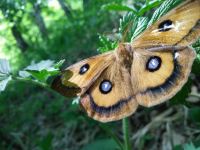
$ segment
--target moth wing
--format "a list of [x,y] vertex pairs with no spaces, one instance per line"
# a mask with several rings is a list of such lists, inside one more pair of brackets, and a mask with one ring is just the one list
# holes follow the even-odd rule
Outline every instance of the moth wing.
[[151,48],[159,46],[169,46],[173,45],[186,46],[191,44],[196,41],[200,34],[200,0],[188,0],[182,4],[174,9],[162,17],[155,23],[144,31],[140,36],[134,40],[133,39],[132,45],[134,49],[139,48]]
[[[195,58],[196,54],[194,50],[188,47],[183,50],[175,52],[176,51],[156,52],[152,52],[148,51],[141,53],[136,51],[134,55],[135,56],[133,61],[132,68],[132,85],[134,85],[134,89],[137,89],[135,96],[137,101],[140,105],[148,107],[156,105],[161,103],[169,99],[175,95],[182,87],[186,82],[191,71],[191,67]],[[155,56],[160,58],[160,66],[157,70],[153,71],[149,71],[147,66],[150,59],[155,57]],[[140,64],[145,64],[143,65]]]
[[[118,120],[128,116],[135,112],[138,106],[138,104],[134,97],[134,95],[131,82],[131,77],[129,72],[121,65],[116,61],[111,65],[106,68],[98,78],[88,90],[81,98],[80,102],[82,106],[85,110],[89,116],[96,120],[103,122],[106,122]],[[103,90],[103,86],[105,89],[107,88],[107,92],[105,92],[106,90]]]
[[102,54],[86,59],[81,61],[75,64],[70,66],[63,71],[59,77],[55,78],[52,84],[52,88],[61,94],[65,96],[70,97],[79,96],[83,94],[98,77],[105,69],[107,67],[112,63],[113,63],[114,57],[114,56],[113,52],[110,52]]

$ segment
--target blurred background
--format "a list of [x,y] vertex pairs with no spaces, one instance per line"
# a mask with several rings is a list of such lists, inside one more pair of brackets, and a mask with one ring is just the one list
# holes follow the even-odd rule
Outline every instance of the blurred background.
[[[25,0],[0,0],[0,58],[5,58],[9,60],[14,75],[15,74],[33,62],[38,62],[42,60],[53,60],[58,61],[62,59],[66,60],[64,67],[83,59],[98,53],[98,48],[102,46],[99,41],[98,34],[103,34],[108,36],[112,39],[116,39],[115,34],[119,27],[119,20],[125,12],[111,11],[103,9],[104,4],[112,3],[130,5],[136,8],[141,8],[145,2],[145,0],[132,1],[128,0]],[[105,124],[99,123],[88,118],[84,112],[82,112],[78,105],[72,104],[72,99],[67,99],[56,93],[30,83],[16,82],[12,81],[4,92],[0,93],[0,150],[7,150],[108,150],[118,149],[114,135],[122,139],[121,121]],[[144,108],[139,108],[138,112],[130,117],[130,132],[131,142],[134,148],[151,150],[161,149],[166,150],[175,149],[179,150],[183,144],[188,144],[189,148],[194,146],[200,146],[200,104],[198,92],[200,87],[199,78],[200,71],[199,67],[195,67],[190,80],[181,92],[176,96],[172,102],[168,102],[159,106],[148,109]],[[196,59],[196,66],[199,66],[199,61]]]

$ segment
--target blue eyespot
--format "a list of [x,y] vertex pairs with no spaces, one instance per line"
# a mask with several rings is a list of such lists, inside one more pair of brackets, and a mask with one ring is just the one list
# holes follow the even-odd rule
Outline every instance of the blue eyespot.
[[112,83],[108,80],[103,80],[100,84],[99,89],[101,92],[101,93],[105,94],[109,93],[112,89]]
[[162,62],[161,58],[157,56],[152,56],[154,57],[150,57],[146,65],[146,69],[151,72],[157,71],[160,67]]

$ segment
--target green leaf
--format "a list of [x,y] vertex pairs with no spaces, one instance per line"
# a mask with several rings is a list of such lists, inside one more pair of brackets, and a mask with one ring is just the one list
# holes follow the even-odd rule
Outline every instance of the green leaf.
[[45,70],[37,71],[31,70],[27,70],[28,74],[29,73],[36,79],[43,82],[46,82],[49,77],[52,76],[56,75],[60,72],[58,70],[52,71]]
[[0,76],[4,74],[5,75],[11,74],[10,73],[10,69],[11,71],[9,63],[6,59],[0,59]]
[[134,37],[135,38],[146,29],[148,21],[148,18],[146,17],[142,17],[138,18],[137,24],[135,26],[133,30],[132,35],[131,41],[133,41]]
[[129,11],[134,13],[137,14],[137,12],[135,8],[128,6],[127,6],[120,4],[111,3],[109,4],[103,5],[102,9],[106,10],[119,11]]
[[64,60],[59,61],[58,63],[54,63],[54,61],[50,60],[45,60],[47,61],[42,61],[38,63],[33,63],[29,66],[24,69],[24,70],[19,72],[20,77],[25,78],[30,78],[31,76],[35,79],[42,82],[46,82],[49,77],[52,76],[57,75],[60,71],[59,72],[59,68],[64,62]]
[[114,42],[110,40],[110,39],[103,35],[99,35],[99,38],[101,47],[98,48],[98,51],[102,53],[112,50],[114,50],[116,48],[117,44],[117,42]]
[[65,61],[65,59],[64,59],[62,60],[61,60],[54,65],[54,68],[58,69],[59,68],[62,66]]
[[28,78],[32,75],[26,71],[19,71],[19,76],[23,78]]
[[120,24],[119,31],[121,35],[122,39],[123,37],[123,42],[129,42],[131,40],[133,33],[134,33],[137,26],[138,19],[137,15],[136,15],[133,13],[130,12],[128,13],[124,16],[122,17],[124,18],[120,19]]
[[56,70],[54,67],[54,61],[50,60],[44,60],[46,61],[42,61],[38,63],[34,63],[34,62],[29,66],[25,68],[25,70],[34,71],[42,71],[43,70],[52,71]]
[[147,3],[139,10],[138,15],[141,16],[145,14],[143,13],[145,13],[152,9],[153,8],[157,7],[159,5],[164,1],[162,0],[153,0],[151,1],[147,1]]
[[11,76],[9,76],[3,80],[0,80],[0,92],[4,91],[8,83],[8,82],[12,80]]

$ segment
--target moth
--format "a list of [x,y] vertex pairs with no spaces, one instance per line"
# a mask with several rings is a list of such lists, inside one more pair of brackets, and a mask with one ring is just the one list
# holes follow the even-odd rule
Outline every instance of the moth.
[[186,1],[169,12],[148,28],[131,43],[120,43],[115,50],[86,59],[68,67],[62,71],[61,75],[54,79],[52,84],[52,88],[65,96],[80,96],[80,104],[90,117],[101,122],[106,122],[118,120],[131,115],[135,112],[139,105],[149,107],[157,105],[173,97],[183,86],[187,82],[196,53],[190,46],[193,43],[200,37],[200,0],[186,0]]

